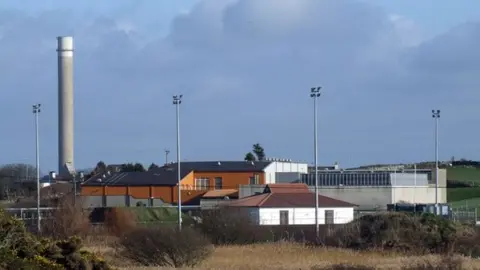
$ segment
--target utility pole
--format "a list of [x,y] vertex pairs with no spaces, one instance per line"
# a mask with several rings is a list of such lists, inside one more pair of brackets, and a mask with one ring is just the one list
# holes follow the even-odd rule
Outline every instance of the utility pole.
[[313,98],[314,104],[314,155],[315,177],[315,229],[317,239],[319,236],[319,232],[318,209],[319,205],[318,196],[319,196],[318,191],[318,159],[317,136],[317,100],[321,95],[320,91],[322,87],[311,87],[310,97]]
[[38,233],[41,233],[41,224],[40,203],[41,202],[40,195],[40,166],[39,145],[39,128],[38,123],[41,104],[35,104],[31,107],[33,107],[33,111],[35,118],[35,138],[36,144],[35,142],[36,148],[36,166],[37,198],[37,227]]
[[168,156],[170,152],[171,151],[167,149],[163,150],[165,151],[165,164],[168,164]]
[[435,122],[435,214],[438,214],[438,177],[439,171],[438,152],[438,124],[440,116],[440,110],[432,110],[432,116]]
[[182,228],[182,213],[181,208],[182,210],[181,191],[181,173],[180,168],[181,170],[180,159],[180,121],[179,116],[180,110],[180,106],[183,95],[177,95],[173,96],[173,103],[176,107],[176,135],[177,139],[176,143],[177,157],[177,174],[178,196],[178,229],[181,230]]

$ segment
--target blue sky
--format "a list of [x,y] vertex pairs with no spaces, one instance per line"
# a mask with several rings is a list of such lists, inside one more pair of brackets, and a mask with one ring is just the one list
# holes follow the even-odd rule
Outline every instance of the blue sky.
[[264,145],[267,156],[312,162],[313,153],[312,102],[308,96],[310,86],[322,85],[324,92],[319,102],[319,161],[325,165],[337,161],[344,166],[378,163],[412,162],[433,159],[433,121],[429,112],[434,108],[443,110],[440,125],[440,159],[461,158],[480,159],[477,141],[480,131],[477,126],[480,76],[480,2],[472,0],[445,1],[317,0],[212,0],[156,1],[152,0],[80,1],[5,0],[0,2],[0,120],[2,127],[0,164],[20,162],[34,163],[34,130],[31,104],[40,102],[44,108],[40,117],[41,155],[42,171],[54,170],[57,162],[57,102],[55,37],[59,35],[75,35],[75,164],[77,168],[92,167],[99,159],[109,163],[134,162],[163,163],[165,147],[172,150],[171,158],[175,157],[175,112],[171,96],[178,93],[185,94],[181,109],[182,160],[241,160],[254,142]]

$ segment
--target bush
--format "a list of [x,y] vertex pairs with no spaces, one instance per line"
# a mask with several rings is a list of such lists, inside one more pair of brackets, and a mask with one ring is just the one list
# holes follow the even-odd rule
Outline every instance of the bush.
[[72,237],[67,240],[61,241],[56,241],[36,236],[27,232],[23,223],[9,216],[2,210],[0,210],[0,269],[91,269],[95,270],[112,269],[103,260],[86,251],[81,251],[81,242],[80,238]]
[[124,256],[132,260],[145,266],[150,266],[191,267],[200,263],[210,256],[213,251],[213,247],[209,241],[192,228],[186,227],[179,231],[178,228],[170,227],[153,227],[151,228],[138,228],[127,233],[120,239],[120,245],[123,250]]
[[[332,246],[362,250],[371,249],[392,250],[398,252],[417,253],[445,253],[458,252],[461,243],[463,249],[467,249],[468,243],[464,242],[460,243],[460,236],[466,232],[466,228],[447,219],[429,214],[425,214],[418,216],[405,213],[387,213],[389,214],[367,215],[362,217],[345,226],[341,229],[335,231],[331,236],[327,238],[326,244]],[[473,233],[467,237],[472,237]]]
[[211,242],[217,245],[244,244],[249,244],[259,242],[273,241],[274,237],[271,231],[265,227],[259,226],[252,223],[247,213],[241,209],[222,207],[211,210],[202,212],[201,221],[197,226],[203,234],[209,238]]
[[105,213],[105,225],[107,229],[110,234],[116,236],[120,236],[124,234],[129,232],[135,228],[137,224],[137,217],[133,212],[123,208],[110,208]]
[[54,210],[50,219],[46,220],[42,223],[42,234],[51,237],[58,239],[63,239],[74,236],[86,236],[90,230],[90,218],[89,220],[90,213],[86,211],[83,207],[84,202],[79,197],[75,203],[74,203],[72,195],[67,195],[54,205],[57,209]]

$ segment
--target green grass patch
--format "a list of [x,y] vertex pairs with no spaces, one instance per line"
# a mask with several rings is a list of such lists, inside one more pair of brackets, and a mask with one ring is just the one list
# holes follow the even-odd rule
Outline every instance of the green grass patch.
[[[158,207],[127,207],[123,209],[133,212],[136,216],[138,221],[142,223],[156,222],[163,223],[176,223],[178,220],[178,213],[176,208]],[[185,222],[191,221],[191,216],[184,214],[182,214],[182,221]]]
[[473,199],[468,199],[459,201],[451,202],[450,204],[452,208],[458,210],[463,208],[466,209],[476,209],[477,215],[477,217],[480,216],[480,198],[471,198]]
[[447,198],[448,202],[454,202],[472,199],[476,198],[480,198],[480,187],[467,187],[463,188],[448,188],[447,191]]
[[454,181],[464,182],[469,183],[480,184],[480,168],[475,168],[455,167],[449,167],[451,168],[447,168],[447,180]]

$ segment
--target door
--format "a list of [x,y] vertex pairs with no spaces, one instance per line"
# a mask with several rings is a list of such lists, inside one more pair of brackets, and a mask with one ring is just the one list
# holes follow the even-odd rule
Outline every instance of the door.
[[289,223],[289,212],[285,210],[281,210],[280,213],[280,225],[288,225]]
[[334,224],[334,210],[325,210],[325,224]]

